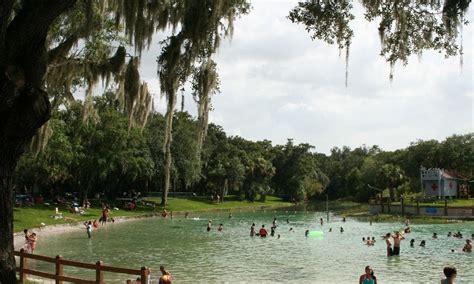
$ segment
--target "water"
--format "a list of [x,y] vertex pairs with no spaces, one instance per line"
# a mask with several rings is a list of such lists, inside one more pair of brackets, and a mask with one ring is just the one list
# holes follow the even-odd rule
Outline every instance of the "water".
[[[458,271],[457,283],[474,283],[474,254],[463,253],[462,248],[467,237],[474,233],[474,222],[427,225],[412,225],[412,232],[401,244],[401,256],[386,258],[386,244],[380,237],[387,232],[401,229],[404,225],[397,223],[368,223],[348,218],[344,224],[338,216],[330,216],[331,222],[320,225],[318,220],[326,216],[323,212],[268,211],[262,212],[233,213],[233,219],[228,219],[228,213],[211,213],[192,215],[189,219],[177,218],[172,220],[159,217],[106,225],[93,232],[93,239],[88,240],[85,232],[72,232],[39,238],[37,254],[52,256],[60,254],[66,259],[94,263],[100,259],[107,265],[138,269],[142,266],[151,267],[153,283],[158,283],[159,265],[164,265],[173,275],[176,283],[266,283],[283,282],[306,283],[356,283],[367,265],[371,265],[380,283],[438,283],[443,276],[443,266],[454,265]],[[274,217],[278,220],[277,234],[281,235],[280,239],[273,237],[262,238],[249,236],[249,229],[252,222],[256,223],[256,230],[264,223],[268,230]],[[118,283],[132,276],[104,273],[108,283]],[[324,231],[323,238],[304,238],[305,229]],[[66,268],[65,272],[67,276],[78,275],[94,278],[93,272],[86,275],[75,268]],[[375,236],[376,246],[370,247],[363,244],[362,237]],[[462,231],[464,239],[447,238],[447,231]],[[53,271],[53,265],[30,262],[33,267]],[[208,218],[213,220],[213,230],[207,234],[206,229]],[[224,223],[224,232],[217,232],[218,223]],[[417,241],[415,247],[411,248],[408,241],[413,238]],[[426,240],[426,247],[419,247],[420,240]],[[438,239],[431,239],[433,231],[438,233]],[[346,232],[338,232],[341,225]],[[334,232],[327,232],[331,226]],[[289,232],[291,226],[295,232]],[[290,224],[285,223],[288,217]]]

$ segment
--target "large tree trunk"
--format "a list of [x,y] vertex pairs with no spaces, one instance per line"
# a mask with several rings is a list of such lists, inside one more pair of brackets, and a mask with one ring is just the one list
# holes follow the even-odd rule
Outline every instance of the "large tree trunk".
[[165,176],[164,185],[162,193],[162,200],[161,205],[164,206],[167,204],[167,198],[170,186],[171,178],[171,171],[172,157],[171,153],[172,133],[174,114],[176,102],[176,90],[174,89],[169,91],[167,96],[168,100],[166,118],[165,134],[164,149],[165,160],[164,171]]
[[63,12],[74,4],[77,0],[50,0],[38,1],[28,0],[24,1],[20,11],[11,19],[13,1],[3,0],[0,5],[0,146],[0,283],[16,283],[15,262],[13,251],[13,211],[12,176],[18,160],[36,132],[50,117],[50,105],[47,93],[41,90],[43,86],[43,79],[47,66],[47,56],[45,44],[47,33],[52,22]]

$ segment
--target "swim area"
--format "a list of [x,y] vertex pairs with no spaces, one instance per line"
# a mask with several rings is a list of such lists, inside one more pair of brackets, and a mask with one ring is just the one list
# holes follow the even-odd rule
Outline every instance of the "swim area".
[[[458,222],[442,224],[411,225],[412,232],[401,243],[401,256],[387,257],[385,241],[380,237],[386,233],[404,228],[402,223],[372,223],[349,218],[344,223],[340,216],[331,215],[326,223],[326,212],[278,210],[274,211],[240,212],[233,211],[230,220],[228,212],[215,213],[192,213],[186,220],[182,215],[173,219],[157,217],[145,218],[134,221],[110,223],[93,231],[93,238],[88,240],[86,230],[43,236],[40,231],[36,254],[54,256],[60,254],[66,259],[92,263],[101,260],[107,265],[137,269],[144,265],[151,268],[152,283],[158,283],[160,265],[164,265],[173,275],[175,283],[287,283],[357,283],[366,265],[371,265],[379,283],[438,283],[443,277],[443,266],[454,265],[457,269],[456,283],[474,283],[474,253],[462,253],[462,247],[474,231],[474,222]],[[251,223],[255,222],[257,232],[263,223],[270,233],[272,222],[276,216],[278,226],[274,237],[261,238],[249,236]],[[105,273],[106,283],[122,283],[130,277],[121,274]],[[94,271],[86,274],[81,269],[65,268],[65,275],[94,278]],[[28,266],[46,271],[54,271],[53,264],[41,264],[32,260]],[[361,240],[370,236],[376,239],[375,246],[367,246]],[[449,231],[463,233],[463,240],[447,236]],[[303,236],[307,229],[319,232],[308,237]],[[213,227],[210,233],[206,231],[208,220],[212,220]],[[220,223],[224,224],[223,232],[216,231]],[[410,248],[409,239],[415,239],[415,246]],[[426,240],[426,247],[419,247],[421,240]],[[438,233],[438,239],[431,239],[434,232]],[[324,218],[324,225],[320,226],[320,218]],[[340,227],[344,227],[344,232],[340,234]],[[291,227],[294,232],[288,232]]]

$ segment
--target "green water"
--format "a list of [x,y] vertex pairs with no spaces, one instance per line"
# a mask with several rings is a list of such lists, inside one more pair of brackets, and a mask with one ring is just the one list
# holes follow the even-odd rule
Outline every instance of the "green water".
[[[158,283],[159,266],[164,265],[174,276],[174,283],[267,283],[282,282],[305,283],[356,283],[367,264],[372,266],[379,283],[439,283],[444,265],[454,265],[458,271],[457,283],[474,283],[474,256],[461,251],[467,237],[474,233],[474,223],[457,223],[429,225],[412,225],[413,232],[401,244],[401,256],[386,258],[386,244],[380,237],[387,232],[401,229],[404,225],[397,223],[370,223],[349,219],[344,224],[339,216],[331,216],[330,221],[321,227],[318,220],[325,217],[325,213],[319,212],[272,211],[268,212],[233,212],[233,219],[228,219],[228,213],[215,213],[195,214],[186,219],[145,218],[140,220],[106,225],[93,232],[93,238],[89,241],[84,230],[39,238],[37,254],[53,256],[60,254],[67,259],[93,263],[100,259],[108,265],[138,269],[142,266],[151,267],[153,283]],[[280,240],[275,237],[262,238],[249,236],[249,229],[252,222],[257,223],[257,230],[263,223],[269,228],[274,217],[278,220],[277,234],[281,235]],[[117,283],[129,278],[125,275],[104,273],[108,283]],[[325,231],[323,238],[304,238],[305,229]],[[375,236],[377,241],[374,247],[368,247],[362,243],[362,237]],[[65,269],[67,274],[94,278],[93,272],[86,275],[74,269]],[[447,238],[447,231],[462,231],[464,239]],[[213,219],[214,228],[210,233],[206,233],[207,219]],[[33,267],[52,271],[52,266],[31,263]],[[224,232],[217,232],[218,223],[224,223]],[[415,247],[410,247],[408,241],[413,238],[417,241]],[[426,247],[417,246],[421,240],[426,240]],[[431,238],[433,232],[438,232],[438,239]],[[341,225],[346,232],[338,232]],[[327,232],[331,226],[334,232]],[[295,232],[289,232],[291,226]],[[285,223],[288,218],[291,224]]]

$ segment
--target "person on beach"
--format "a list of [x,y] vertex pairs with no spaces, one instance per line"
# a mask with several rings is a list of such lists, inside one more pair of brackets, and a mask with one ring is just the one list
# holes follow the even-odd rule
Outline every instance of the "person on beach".
[[393,255],[395,255],[399,256],[400,254],[400,244],[401,240],[406,239],[397,231],[395,234],[395,236],[392,236],[393,240],[394,240]]
[[389,233],[387,233],[384,238],[386,242],[387,248],[387,256],[389,257],[393,255],[392,243],[390,241],[391,234]]
[[92,235],[91,236],[93,226],[92,223],[92,221],[87,221],[83,224],[85,225],[87,234],[89,239],[91,239]]
[[207,228],[207,232],[210,232],[212,227],[212,222],[210,219],[208,222]]
[[441,282],[441,284],[453,284],[455,279],[457,275],[457,271],[455,267],[450,266],[446,266],[445,268],[444,266],[443,272],[446,277],[446,279],[442,279]]
[[263,238],[266,237],[268,233],[266,229],[265,230],[265,225],[262,225],[262,226],[259,231],[260,238],[261,237]]
[[377,282],[376,278],[373,271],[370,266],[366,266],[365,269],[365,274],[362,274],[359,279],[359,284],[376,284]]
[[160,266],[160,271],[162,274],[159,280],[159,284],[171,284],[172,278],[172,276],[170,272],[166,270],[164,266]]
[[466,243],[463,248],[463,250],[462,248],[463,252],[471,253],[472,252],[472,248],[471,241],[472,240],[468,239],[467,238]]
[[218,228],[218,231],[221,232],[223,231],[224,227],[222,223],[221,223]]
[[252,223],[250,230],[250,235],[251,237],[255,236],[255,223]]

